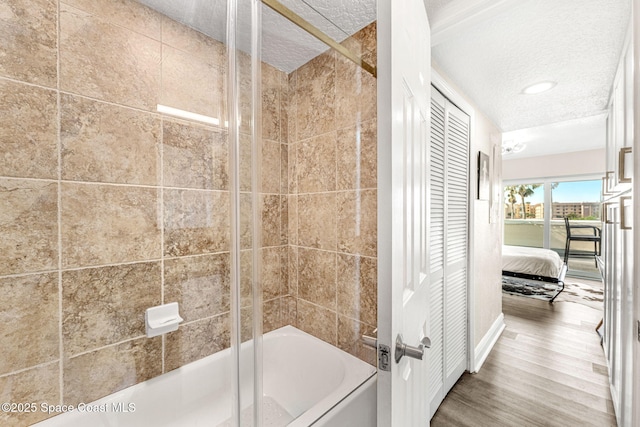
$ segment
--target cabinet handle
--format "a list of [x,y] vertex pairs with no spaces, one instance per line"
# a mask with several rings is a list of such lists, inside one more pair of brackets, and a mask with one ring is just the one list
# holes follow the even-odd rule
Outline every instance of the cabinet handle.
[[633,178],[625,178],[625,162],[626,154],[632,153],[632,147],[624,147],[619,150],[618,175],[618,183],[631,183]]
[[620,229],[623,230],[631,230],[633,226],[626,226],[625,209],[625,201],[631,199],[631,196],[623,196],[625,197],[620,197]]
[[614,224],[614,221],[609,221],[609,217],[608,212],[609,206],[613,205],[615,203],[609,202],[604,202],[601,207],[602,211],[602,222],[605,224]]
[[605,181],[605,195],[609,195],[613,194],[611,190],[610,189],[610,176],[615,176],[615,172],[613,171],[607,171],[605,177],[603,178]]
[[611,194],[611,193],[608,192],[608,181],[607,176],[603,176],[602,179],[602,194],[603,196],[607,196]]

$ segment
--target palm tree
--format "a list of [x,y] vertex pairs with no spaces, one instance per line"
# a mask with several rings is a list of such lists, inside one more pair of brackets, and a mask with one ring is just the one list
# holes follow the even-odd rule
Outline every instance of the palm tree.
[[516,196],[516,186],[506,186],[505,189],[506,194],[506,198],[511,207],[510,211],[511,219],[514,219],[514,206],[517,201]]
[[533,195],[536,188],[540,187],[540,184],[529,184],[527,185],[520,185],[516,186],[515,192],[521,197],[522,203],[522,218],[525,219],[526,217],[526,213],[525,198]]

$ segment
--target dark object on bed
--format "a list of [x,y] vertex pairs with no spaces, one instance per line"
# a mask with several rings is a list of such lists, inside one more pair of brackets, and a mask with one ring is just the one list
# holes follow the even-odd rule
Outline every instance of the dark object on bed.
[[[567,265],[570,254],[570,245],[571,241],[584,242],[594,242],[594,248],[593,253],[581,254],[574,254],[574,256],[593,256],[596,267],[598,266],[596,256],[600,255],[600,245],[601,241],[600,230],[598,227],[589,225],[571,225],[568,218],[564,217],[566,232],[566,240],[564,256],[564,261]],[[572,233],[572,229],[589,229],[593,232],[590,234],[576,234]]]
[[544,276],[513,272],[509,271],[502,270],[502,275],[512,277],[519,278],[548,283],[557,284],[561,286],[557,293],[552,297],[549,303],[553,303],[553,302],[562,291],[564,290],[565,286],[564,281],[567,270],[567,266],[566,261],[562,267],[560,273],[558,277],[548,277]]

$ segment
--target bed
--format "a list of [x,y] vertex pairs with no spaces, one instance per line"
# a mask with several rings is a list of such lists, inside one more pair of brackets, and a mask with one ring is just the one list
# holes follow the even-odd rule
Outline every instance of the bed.
[[556,298],[564,289],[564,280],[567,270],[567,266],[555,251],[545,249],[504,245],[502,253],[502,275],[537,282],[549,283],[558,285],[558,290],[549,302],[552,303]]

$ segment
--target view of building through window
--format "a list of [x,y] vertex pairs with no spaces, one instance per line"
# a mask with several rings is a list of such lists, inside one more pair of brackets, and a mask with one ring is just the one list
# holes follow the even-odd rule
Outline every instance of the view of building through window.
[[[564,257],[566,238],[566,228],[564,218],[568,218],[571,224],[579,221],[580,225],[592,227],[584,228],[585,232],[599,232],[601,225],[600,221],[601,209],[601,180],[585,180],[580,181],[528,183],[504,186],[504,216],[505,220],[504,243],[508,245],[534,247],[547,247],[558,252],[560,256]],[[571,244],[571,256],[569,260],[569,271],[578,274],[593,275],[597,273],[593,259],[593,244],[577,242]],[[550,192],[551,207],[547,211],[548,218],[545,218],[545,189]],[[545,233],[549,233],[546,240]]]

